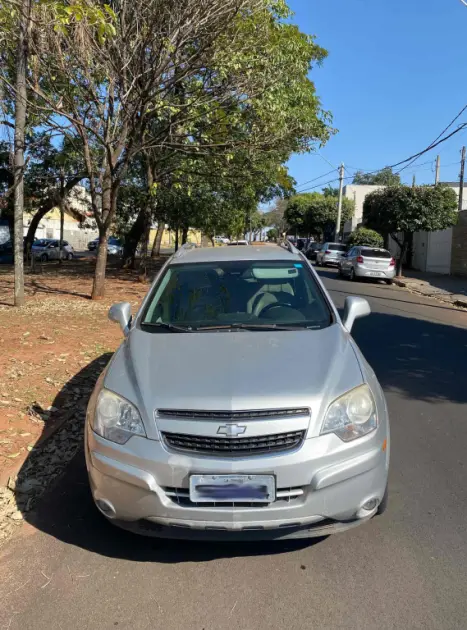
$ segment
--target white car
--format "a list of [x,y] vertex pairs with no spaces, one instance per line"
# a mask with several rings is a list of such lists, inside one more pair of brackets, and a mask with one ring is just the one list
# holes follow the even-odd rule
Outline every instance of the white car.
[[230,240],[228,238],[220,236],[214,238],[215,242],[219,244],[224,244],[228,245],[230,242]]
[[229,246],[247,246],[249,245],[248,241],[244,240],[240,240],[236,241],[233,241],[229,243]]
[[[33,243],[31,250],[35,258],[45,262],[49,260],[58,260],[60,257],[60,241],[57,239],[39,239]],[[74,255],[74,248],[66,241],[62,241],[62,252],[61,259],[71,260]]]

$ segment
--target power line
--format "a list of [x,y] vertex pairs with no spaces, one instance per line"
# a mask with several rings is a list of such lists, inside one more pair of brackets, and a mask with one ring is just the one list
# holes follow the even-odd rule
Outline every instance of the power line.
[[[452,120],[435,139],[430,146],[434,146],[434,142],[435,144],[444,134],[464,112],[467,108],[466,104],[460,111]],[[408,165],[404,167],[398,171],[399,173],[410,165],[409,163]]]
[[333,170],[321,175],[317,177],[307,181],[303,183],[298,185],[299,188],[301,188],[304,186],[317,180],[327,176],[334,172],[335,169],[333,169]]

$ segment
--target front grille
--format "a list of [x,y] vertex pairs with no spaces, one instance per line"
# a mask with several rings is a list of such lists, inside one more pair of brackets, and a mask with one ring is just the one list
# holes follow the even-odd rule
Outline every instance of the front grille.
[[159,417],[169,418],[186,419],[221,420],[223,421],[230,420],[252,420],[268,418],[284,418],[302,416],[309,416],[309,408],[288,408],[286,409],[256,410],[236,411],[224,411],[192,410],[160,409],[157,411]]
[[[221,508],[247,508],[258,509],[263,507],[267,507],[272,504],[266,502],[262,503],[252,502],[202,502],[200,503],[191,501],[190,497],[190,493],[188,489],[171,487],[164,487],[163,489],[172,502],[184,507],[190,508],[208,508],[212,507]],[[303,502],[304,496],[304,487],[286,488],[277,489],[275,502],[273,502],[274,506],[278,506],[283,505],[284,507],[292,502]]]
[[162,432],[162,435],[167,445],[172,448],[178,450],[202,453],[221,456],[236,456],[255,455],[263,453],[272,453],[286,451],[296,448],[303,442],[305,435],[305,430],[299,430],[280,434],[239,438],[230,438],[201,436]]

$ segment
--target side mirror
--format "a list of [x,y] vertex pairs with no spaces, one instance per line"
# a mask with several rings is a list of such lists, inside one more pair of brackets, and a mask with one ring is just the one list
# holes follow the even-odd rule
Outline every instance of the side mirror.
[[367,300],[363,298],[354,296],[350,296],[345,299],[343,320],[343,324],[349,333],[356,319],[369,315],[371,312],[370,306]]
[[127,336],[129,332],[129,327],[132,319],[131,312],[131,307],[130,303],[126,302],[122,302],[114,304],[110,308],[108,314],[109,319],[114,322],[119,323],[120,326],[124,335]]

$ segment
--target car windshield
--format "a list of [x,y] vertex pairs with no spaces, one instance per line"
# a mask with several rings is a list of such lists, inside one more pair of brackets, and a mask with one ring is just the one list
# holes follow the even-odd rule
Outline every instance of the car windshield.
[[238,329],[265,330],[277,328],[287,329],[324,328],[332,323],[332,313],[310,270],[302,262],[281,261],[225,261],[197,264],[177,264],[169,266],[150,297],[142,319],[142,328],[149,330],[195,331],[202,329]]
[[389,251],[383,249],[371,248],[364,248],[361,250],[361,254],[363,257],[380,258],[390,258],[392,257]]
[[348,249],[347,248],[345,245],[337,244],[333,244],[333,243],[328,245],[328,249],[332,251],[339,251],[344,252]]

